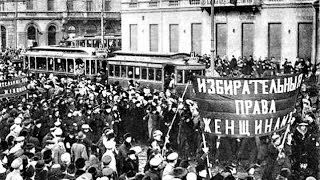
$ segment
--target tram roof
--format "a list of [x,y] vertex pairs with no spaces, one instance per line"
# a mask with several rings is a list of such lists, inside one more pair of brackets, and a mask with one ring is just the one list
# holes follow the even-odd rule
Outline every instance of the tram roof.
[[[83,40],[94,39],[101,39],[101,35],[97,36],[80,36],[68,39],[67,41]],[[121,39],[121,36],[117,35],[106,35],[105,34],[104,39],[110,39],[114,38],[117,39]]]
[[197,66],[203,66],[205,65],[199,63],[194,59],[190,59],[190,55],[187,53],[170,53],[164,54],[166,53],[150,52],[132,52],[116,51],[114,52],[115,56],[114,57],[108,58],[108,60],[113,61],[134,62],[139,62],[157,64],[167,64],[182,65],[186,65],[186,62],[188,62],[188,65]]
[[94,55],[92,54],[96,52],[96,50],[95,48],[87,47],[80,48],[68,47],[50,46],[41,46],[37,47],[34,47],[29,49],[28,51],[35,52],[39,52],[43,51],[48,52],[48,51],[55,52],[78,53],[85,53],[89,55]]

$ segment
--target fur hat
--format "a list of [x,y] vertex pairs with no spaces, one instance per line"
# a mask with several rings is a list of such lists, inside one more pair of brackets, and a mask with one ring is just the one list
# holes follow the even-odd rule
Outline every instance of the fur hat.
[[85,159],[83,158],[78,158],[75,162],[76,169],[80,169],[84,167],[85,167]]

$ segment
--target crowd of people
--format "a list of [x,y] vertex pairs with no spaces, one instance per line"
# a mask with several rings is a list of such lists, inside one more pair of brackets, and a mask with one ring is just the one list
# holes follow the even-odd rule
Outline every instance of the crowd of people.
[[[230,60],[217,56],[215,60],[215,68],[219,75],[223,77],[236,77],[251,78],[255,78],[273,76],[279,74],[289,74],[298,72],[302,72],[307,75],[315,72],[316,68],[312,64],[310,59],[305,59],[297,57],[293,63],[286,58],[282,65],[274,57],[262,59],[255,59],[251,56],[247,57],[239,57],[237,60],[233,55]],[[205,54],[205,55],[199,58],[199,62],[206,64],[207,69],[211,66],[210,57]]]
[[[142,87],[134,81],[129,81],[127,87],[121,87],[118,81],[110,85],[103,75],[91,80],[83,76],[77,79],[65,78],[59,78],[51,74],[29,75],[28,96],[1,99],[0,106],[0,180],[30,179],[35,180],[85,179],[90,180],[123,179],[138,180],[160,180],[231,179],[259,179],[257,172],[261,170],[263,180],[285,179],[300,180],[317,178],[319,160],[317,150],[319,140],[318,117],[320,110],[320,100],[311,85],[308,67],[305,82],[302,88],[295,115],[295,121],[292,125],[285,144],[281,146],[283,136],[276,134],[269,137],[261,137],[240,139],[219,137],[207,134],[205,136],[207,141],[204,141],[202,134],[203,123],[200,118],[197,103],[189,99],[182,98],[172,90],[168,89],[164,91]],[[244,70],[251,60],[241,65],[241,61],[236,61],[236,66],[229,62],[222,61],[218,59],[216,64],[217,70],[221,75],[233,74],[237,70],[251,77],[256,70],[254,65],[252,70],[249,74]],[[143,168],[139,162],[144,145],[146,145],[146,164]],[[244,176],[240,178],[238,170],[245,167],[246,172]],[[300,70],[304,70],[308,64],[301,61]],[[228,64],[225,68],[224,63]]]

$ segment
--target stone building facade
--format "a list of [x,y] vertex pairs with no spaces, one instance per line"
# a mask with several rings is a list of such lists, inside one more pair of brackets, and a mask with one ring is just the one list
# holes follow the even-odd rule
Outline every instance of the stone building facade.
[[[278,61],[282,61],[286,58],[293,61],[298,57],[315,60],[319,61],[319,51],[320,47],[319,36],[319,3],[311,0],[215,0],[215,34],[214,41],[216,55],[229,57],[230,59],[233,54],[236,57],[243,56],[247,57],[251,55],[257,58],[275,57]],[[188,53],[194,51],[198,54],[210,54],[211,46],[211,0],[122,0],[121,18],[122,20],[122,49],[125,51],[152,51],[164,53],[177,52],[184,52]]]
[[67,39],[68,37],[86,35],[97,35],[101,34],[101,16],[103,11],[104,33],[110,35],[121,33],[121,29],[120,11],[121,5],[119,0],[16,0],[4,1],[0,1],[0,26],[1,28],[0,45],[2,49],[10,47],[25,48],[35,43],[39,45],[56,45],[63,39]]

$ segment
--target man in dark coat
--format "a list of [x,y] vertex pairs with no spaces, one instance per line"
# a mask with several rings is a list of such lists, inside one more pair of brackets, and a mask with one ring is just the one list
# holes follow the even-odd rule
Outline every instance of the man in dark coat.
[[118,167],[117,168],[119,174],[120,174],[124,173],[121,171],[123,171],[124,163],[125,159],[128,157],[128,153],[131,147],[132,147],[131,140],[132,142],[132,137],[130,133],[126,133],[124,136],[124,140],[123,144],[120,145],[118,149],[117,164]]
[[139,161],[137,156],[136,155],[134,150],[130,150],[128,154],[128,156],[125,160],[124,162],[123,173],[126,173],[128,177],[134,177],[139,171]]

